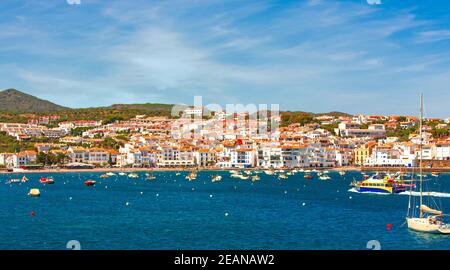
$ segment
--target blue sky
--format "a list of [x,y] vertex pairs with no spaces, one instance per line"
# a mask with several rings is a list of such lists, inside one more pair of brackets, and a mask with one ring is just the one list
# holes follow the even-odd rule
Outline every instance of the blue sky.
[[67,0],[2,0],[0,4],[0,89],[15,88],[66,106],[81,107],[108,105],[115,103],[193,103],[193,95],[202,95],[205,103],[280,104],[281,110],[299,110],[316,112],[341,111],[352,113],[385,114],[417,114],[419,91],[424,92],[427,116],[450,117],[450,3],[445,0],[422,1],[410,0],[377,0],[241,1],[196,0],[164,1],[81,0],[81,4],[68,5]]

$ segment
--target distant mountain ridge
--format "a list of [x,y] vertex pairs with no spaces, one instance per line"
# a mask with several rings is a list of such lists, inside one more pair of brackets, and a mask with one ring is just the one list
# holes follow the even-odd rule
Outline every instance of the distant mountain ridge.
[[5,111],[17,113],[48,113],[61,111],[70,109],[69,108],[61,106],[46,100],[40,99],[36,97],[22,92],[15,89],[8,89],[0,92],[0,111]]
[[[79,117],[85,117],[87,112],[91,112],[95,115],[88,115],[89,118],[102,117],[106,114],[113,114],[113,111],[126,112],[128,118],[131,113],[153,114],[151,115],[169,115],[174,104],[147,103],[137,104],[114,104],[110,106],[103,107],[81,108],[75,108],[73,109],[56,104],[49,101],[38,98],[15,89],[8,89],[0,92],[0,111],[15,113],[53,113],[62,112],[65,114],[73,114]],[[293,116],[292,120],[301,117],[309,116],[311,117],[323,115],[340,116],[349,116],[351,115],[341,112],[317,113],[296,111],[282,111],[280,113],[286,116]]]

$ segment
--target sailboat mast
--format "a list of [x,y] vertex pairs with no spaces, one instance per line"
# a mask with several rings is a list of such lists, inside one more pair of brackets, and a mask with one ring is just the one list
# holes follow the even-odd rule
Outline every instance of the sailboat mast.
[[420,211],[420,216],[422,219],[423,215],[422,209],[423,201],[423,151],[422,153],[423,145],[423,127],[422,129],[423,123],[423,94],[421,94],[420,97],[420,121],[419,125],[420,133],[420,143],[419,147],[420,153],[420,160],[419,164],[420,178],[419,176],[420,182],[420,207],[419,205]]

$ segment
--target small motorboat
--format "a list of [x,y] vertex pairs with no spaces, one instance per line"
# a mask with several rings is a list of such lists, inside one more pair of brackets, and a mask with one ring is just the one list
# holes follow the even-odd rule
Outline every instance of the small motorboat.
[[20,183],[21,181],[21,179],[11,179],[7,181],[6,184]]
[[304,178],[307,179],[311,179],[314,177],[312,175],[308,174],[304,175]]
[[187,177],[186,175],[186,179],[190,181],[194,181],[197,177],[197,173],[195,172],[191,172]]
[[260,176],[256,175],[254,176],[252,176],[252,182],[255,182],[260,180]]
[[284,174],[280,174],[278,177],[278,179],[283,180],[288,179],[288,176]]
[[242,180],[247,180],[251,177],[244,175],[239,175],[239,178]]
[[21,180],[22,183],[28,182],[30,180],[25,176],[23,176]]
[[55,182],[53,178],[51,177],[45,178],[47,177],[41,177],[39,181],[41,182],[39,183],[46,184],[54,184]]
[[234,178],[238,178],[242,177],[242,175],[238,173],[233,173],[233,175],[232,173],[230,177]]
[[122,172],[120,172],[119,175],[122,176],[126,176],[126,173]]
[[216,175],[212,177],[212,182],[220,182],[222,180],[222,176],[218,175]]
[[40,195],[40,190],[38,189],[31,189],[28,194],[28,196],[33,197],[39,197]]
[[179,176],[182,174],[179,172],[178,172],[174,175]]
[[434,177],[439,177],[439,173],[437,172],[433,172],[430,174]]
[[139,178],[139,175],[135,173],[131,173],[127,176],[130,178]]
[[109,175],[107,174],[103,174],[99,177],[102,179],[110,178],[109,177]]
[[324,174],[320,176],[319,175],[319,180],[330,180],[331,178],[331,177],[325,174]]
[[87,186],[94,186],[96,183],[96,181],[92,180],[88,180],[83,183]]
[[156,178],[156,176],[148,174],[145,179],[151,181],[155,180]]
[[344,171],[339,171],[340,176],[345,176],[346,174],[346,172]]
[[106,175],[111,176],[115,176],[116,174],[112,172],[108,172],[107,174],[106,172]]

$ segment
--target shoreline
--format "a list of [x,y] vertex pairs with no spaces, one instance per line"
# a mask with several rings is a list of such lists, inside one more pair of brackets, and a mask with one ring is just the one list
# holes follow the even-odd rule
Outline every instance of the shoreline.
[[[175,168],[104,168],[82,169],[66,169],[62,168],[58,169],[43,169],[31,170],[20,172],[13,172],[4,170],[0,171],[0,175],[17,174],[27,174],[50,173],[74,173],[91,172],[96,173],[119,172],[175,172],[190,171],[194,170],[199,171],[230,171],[269,170],[264,168],[248,168],[244,169],[232,168],[226,168],[228,169],[210,167],[194,168],[179,167]],[[312,170],[338,172],[342,171],[346,172],[349,171],[372,172],[409,172],[407,173],[418,172],[417,168],[386,167],[363,167],[349,166],[347,167],[321,168],[303,168],[306,170]],[[431,172],[446,173],[450,172],[450,168],[423,168],[423,172]],[[283,169],[281,170],[289,171],[294,169]]]
[[[82,169],[41,169],[31,170],[20,172],[13,172],[4,170],[0,171],[0,175],[5,174],[26,174],[49,173],[72,173],[91,172],[98,173],[105,172],[103,173],[112,172],[155,172],[186,171],[190,171],[194,170],[201,171],[238,171],[261,170],[269,170],[264,168],[248,168],[244,169],[232,168],[226,168],[228,169],[210,167],[194,168],[178,167],[176,168],[104,168]],[[327,170],[330,171],[360,171],[360,167],[337,167],[333,168],[305,168],[305,170],[311,170],[315,169],[321,171]],[[288,171],[293,169],[282,169]]]

